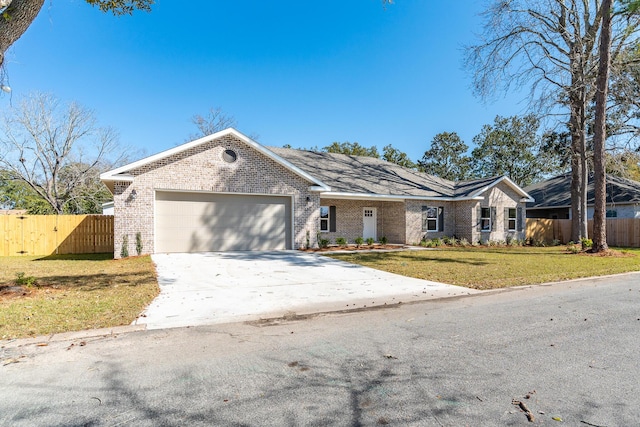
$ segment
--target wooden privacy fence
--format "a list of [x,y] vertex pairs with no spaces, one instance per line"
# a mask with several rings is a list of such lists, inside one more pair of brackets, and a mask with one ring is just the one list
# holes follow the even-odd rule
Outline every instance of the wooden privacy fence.
[[0,235],[2,239],[0,243],[0,256],[35,255],[98,253],[114,252],[114,227],[113,216],[99,215],[0,215]]
[[[526,239],[530,238],[547,242],[551,242],[557,240],[564,244],[568,243],[571,239],[571,220],[567,219],[536,219],[530,218],[526,220]],[[640,219],[630,218],[614,218],[606,220],[607,234],[607,242],[609,246],[628,247],[640,247]],[[593,220],[588,220],[588,234],[591,238],[593,234]]]

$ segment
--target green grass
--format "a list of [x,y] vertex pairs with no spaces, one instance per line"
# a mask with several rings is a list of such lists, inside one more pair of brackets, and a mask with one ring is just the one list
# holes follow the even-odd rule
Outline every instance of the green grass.
[[[112,254],[89,254],[85,255],[65,255],[44,257],[0,257],[0,325],[0,339],[16,338],[95,328],[103,328],[130,324],[159,292],[153,263],[148,256],[127,258],[122,260],[112,260]],[[19,273],[23,273],[22,287],[14,288]],[[27,285],[33,279],[35,284]]]
[[402,275],[478,289],[489,289],[549,282],[635,271],[640,271],[640,249],[626,249],[611,256],[600,256],[584,254],[568,254],[565,246],[551,247],[445,248],[440,250],[375,253],[335,254],[330,256],[337,259]]

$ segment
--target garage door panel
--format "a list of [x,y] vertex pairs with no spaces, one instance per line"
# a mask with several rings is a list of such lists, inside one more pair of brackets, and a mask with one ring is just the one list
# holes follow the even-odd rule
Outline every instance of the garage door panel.
[[157,192],[156,197],[156,252],[185,252],[250,250],[291,249],[291,198],[284,196],[266,196],[226,195],[203,193],[183,193]]

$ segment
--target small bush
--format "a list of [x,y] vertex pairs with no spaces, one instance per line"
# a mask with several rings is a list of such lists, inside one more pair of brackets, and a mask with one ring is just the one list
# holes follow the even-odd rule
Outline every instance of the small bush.
[[372,246],[374,244],[375,240],[372,238],[370,237],[366,239],[366,241],[367,245]]
[[335,239],[335,243],[339,246],[346,246],[347,242],[346,238],[342,237],[338,237]]
[[138,256],[140,256],[142,252],[143,246],[141,234],[141,232],[137,232],[136,235],[136,251]]
[[551,245],[554,246],[560,246],[561,244],[560,240],[556,239],[553,239]]
[[32,276],[25,276],[25,272],[19,272],[17,273],[16,274],[16,278],[14,282],[16,286],[25,286],[29,287],[34,286],[37,284],[36,278]]
[[533,239],[532,237],[531,241],[531,245],[535,247],[546,247],[546,241],[545,243],[544,239]]
[[310,249],[311,245],[310,244],[310,234],[309,230],[306,230],[306,249]]
[[470,243],[469,242],[466,238],[461,238],[458,243],[459,243],[460,246],[465,247],[469,246]]
[[126,258],[129,256],[128,247],[128,235],[124,235],[123,238],[121,250],[120,255],[122,258]]
[[381,245],[386,245],[388,241],[386,237],[384,236],[379,239],[379,243],[383,244]]
[[585,250],[593,247],[593,243],[592,239],[586,238],[581,238],[580,241],[583,250]]
[[435,248],[437,245],[437,241],[436,243],[435,239],[430,239],[425,241],[425,246],[429,248]]
[[571,253],[576,254],[581,252],[581,247],[571,242],[568,244],[566,250]]
[[438,238],[433,238],[432,241],[435,247],[438,247],[443,245],[444,243],[442,239]]
[[354,241],[357,247],[360,247],[364,242],[364,241],[363,237],[357,237]]
[[322,248],[327,248],[329,245],[329,240],[323,238],[319,240],[319,247]]
[[522,241],[521,241],[517,239],[513,238],[507,240],[507,245],[512,247],[521,246],[522,246]]

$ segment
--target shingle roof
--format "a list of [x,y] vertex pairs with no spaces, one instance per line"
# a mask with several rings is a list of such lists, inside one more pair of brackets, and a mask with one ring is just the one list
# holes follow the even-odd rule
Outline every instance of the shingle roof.
[[[571,205],[571,193],[570,189],[571,181],[571,174],[564,174],[552,178],[529,186],[523,189],[535,199],[535,203],[528,203],[526,208],[547,208],[566,207]],[[640,203],[640,182],[630,180],[622,178],[616,176],[608,175],[606,188],[607,196],[607,203],[618,203],[623,204],[636,203]],[[587,191],[587,205],[593,205],[595,200],[593,178],[590,176]]]
[[494,177],[458,183],[403,167],[383,160],[370,157],[311,151],[274,147],[267,147],[274,153],[331,187],[331,192],[403,196],[440,197],[450,198],[470,196],[485,187],[489,186],[497,181],[500,177]]

